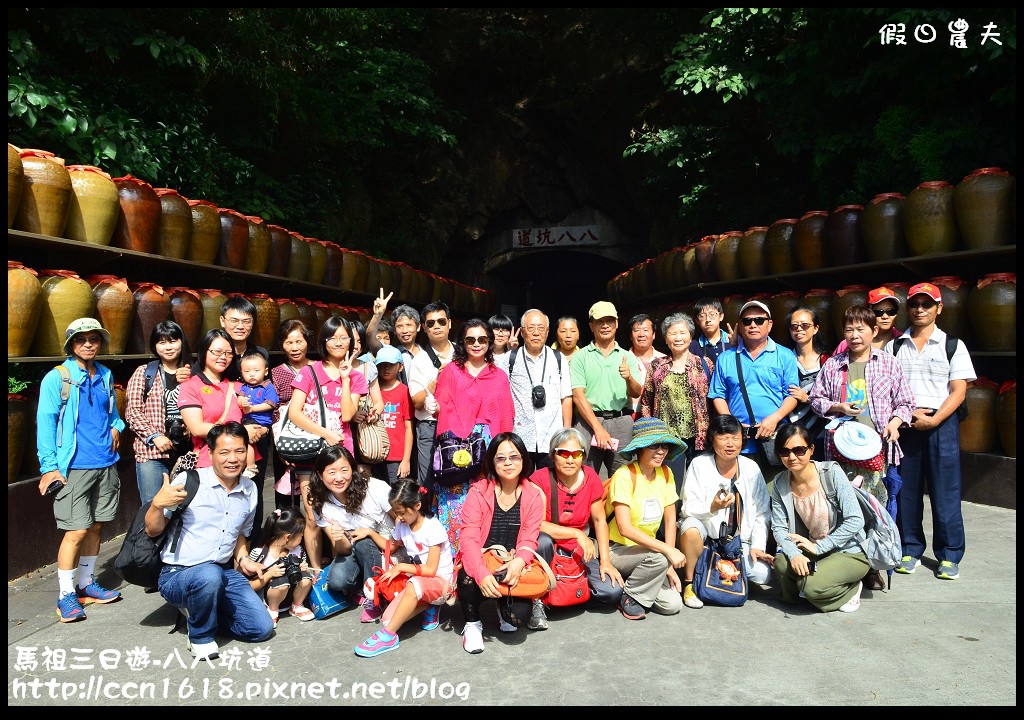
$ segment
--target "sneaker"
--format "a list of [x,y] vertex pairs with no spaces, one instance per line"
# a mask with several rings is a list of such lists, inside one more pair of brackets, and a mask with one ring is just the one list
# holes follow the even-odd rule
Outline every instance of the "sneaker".
[[700,609],[704,607],[704,603],[697,596],[693,588],[692,583],[688,583],[685,588],[683,594],[683,602],[686,607],[693,609]]
[[958,564],[950,561],[941,561],[935,572],[935,577],[939,579],[953,580],[958,579],[959,575]]
[[497,604],[497,611],[499,622],[499,628],[501,632],[510,633],[515,632],[518,628],[518,619],[511,611],[511,607],[504,605],[500,599]]
[[902,556],[900,563],[895,567],[895,572],[902,574],[913,574],[920,564],[920,560],[911,556]]
[[484,648],[484,642],[482,632],[482,621],[466,622],[464,629],[463,636],[463,647],[466,652],[472,654],[478,654],[483,652]]
[[534,599],[532,602],[531,616],[527,623],[527,627],[532,630],[539,630],[537,631],[547,630],[549,626],[543,602],[539,599]]
[[362,657],[374,657],[399,648],[399,638],[396,634],[392,634],[383,627],[354,648],[355,655]]
[[60,596],[57,602],[57,613],[61,623],[68,623],[86,619],[86,615],[82,606],[76,593],[69,592]]
[[384,611],[379,607],[373,604],[372,600],[366,599],[363,603],[363,610],[360,619],[360,623],[370,623],[378,621]]
[[619,610],[624,617],[630,620],[643,620],[646,616],[646,611],[643,606],[630,596],[624,593],[618,607]]
[[219,648],[216,641],[212,640],[208,642],[200,643],[194,643],[189,639],[187,646],[192,655],[199,660],[213,660],[219,658]]
[[106,589],[93,580],[85,588],[77,587],[77,596],[81,605],[94,604],[104,604],[113,602],[119,600],[121,596],[120,592]]
[[315,617],[314,613],[309,609],[303,605],[295,605],[293,604],[290,609],[290,614],[303,622],[312,621]]
[[440,606],[436,605],[428,605],[428,607],[423,611],[421,624],[421,628],[426,631],[431,631],[439,627],[439,622]]
[[859,582],[856,593],[843,605],[839,608],[839,612],[848,613],[856,612],[860,608],[861,602],[861,596],[863,589],[863,582]]

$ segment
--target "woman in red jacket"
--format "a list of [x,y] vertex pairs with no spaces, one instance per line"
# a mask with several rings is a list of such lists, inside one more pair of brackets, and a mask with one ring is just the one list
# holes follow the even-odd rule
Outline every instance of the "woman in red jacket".
[[[479,604],[486,598],[497,598],[499,627],[504,632],[513,632],[529,619],[532,607],[531,601],[503,597],[499,584],[515,587],[528,564],[534,561],[545,504],[544,495],[537,486],[527,480],[532,471],[532,464],[527,448],[519,436],[508,431],[496,436],[488,448],[484,461],[484,477],[472,483],[462,510],[461,555],[463,566],[458,575],[457,592],[466,622],[463,637],[463,648],[473,655],[484,650]],[[482,558],[482,549],[492,545],[500,545],[515,550],[515,557],[495,574],[488,570]]]

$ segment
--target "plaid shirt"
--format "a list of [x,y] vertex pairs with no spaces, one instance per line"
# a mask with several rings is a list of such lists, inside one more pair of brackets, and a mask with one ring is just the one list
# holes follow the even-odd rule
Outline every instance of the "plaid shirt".
[[163,371],[158,371],[144,403],[145,379],[146,363],[135,370],[126,387],[126,423],[134,434],[133,448],[138,464],[145,461],[171,457],[169,452],[162,452],[152,445],[146,444],[146,439],[155,433],[161,434],[165,433],[166,415],[164,396]]

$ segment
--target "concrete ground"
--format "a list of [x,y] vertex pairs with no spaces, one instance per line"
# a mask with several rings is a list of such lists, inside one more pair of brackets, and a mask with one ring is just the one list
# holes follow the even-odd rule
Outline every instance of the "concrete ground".
[[[859,612],[822,614],[807,606],[783,606],[775,589],[754,588],[745,607],[734,609],[712,607],[630,622],[612,609],[570,609],[552,613],[549,631],[500,633],[493,605],[484,607],[485,652],[471,656],[461,649],[462,616],[458,606],[443,609],[440,629],[424,633],[415,619],[402,629],[399,650],[368,660],[354,656],[353,647],[379,626],[360,624],[358,609],[307,624],[284,615],[273,638],[256,646],[221,637],[221,659],[193,665],[183,632],[168,634],[177,613],[157,595],[125,585],[121,602],[87,608],[88,620],[70,624],[56,622],[56,572],[53,565],[8,584],[8,706],[125,705],[227,706],[258,703],[404,706],[426,704],[571,706],[575,705],[845,705],[877,708],[910,705],[1016,705],[1016,514],[1013,510],[964,502],[969,547],[958,581],[939,581],[931,574],[936,561],[926,552],[923,566],[912,576],[895,575],[889,592],[866,592]],[[120,537],[102,547],[99,581],[109,588],[120,582],[109,566],[120,545]]]

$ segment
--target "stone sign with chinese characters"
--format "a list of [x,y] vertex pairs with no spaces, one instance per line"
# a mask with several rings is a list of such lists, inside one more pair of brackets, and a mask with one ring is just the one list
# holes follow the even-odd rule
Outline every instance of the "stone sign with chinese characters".
[[601,244],[600,233],[600,227],[596,225],[587,226],[563,226],[514,229],[511,232],[511,250],[518,250],[563,248]]

